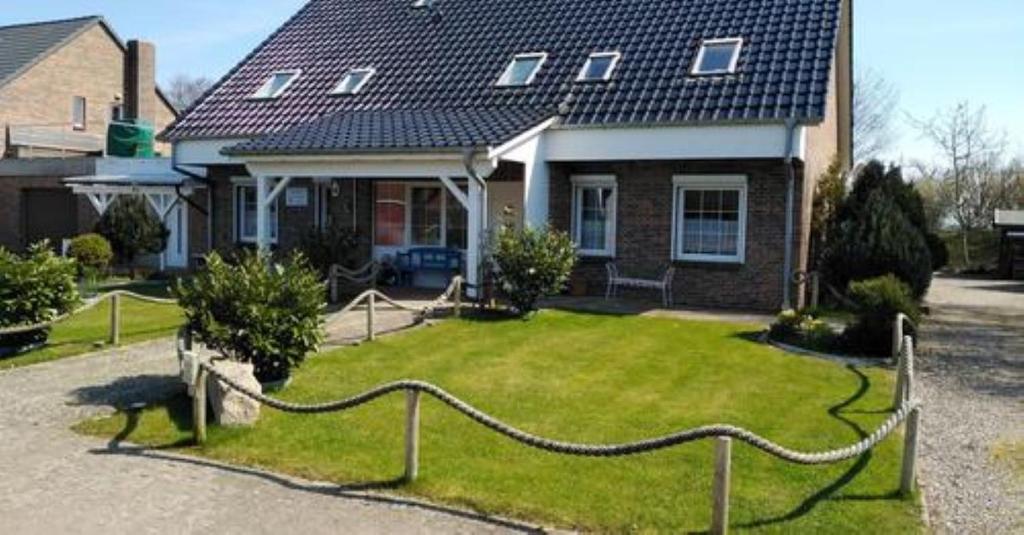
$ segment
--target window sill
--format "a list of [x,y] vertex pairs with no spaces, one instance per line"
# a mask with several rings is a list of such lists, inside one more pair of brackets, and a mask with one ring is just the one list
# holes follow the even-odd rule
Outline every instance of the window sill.
[[710,259],[689,259],[673,258],[672,264],[680,267],[714,269],[717,270],[739,270],[745,267],[745,261],[721,259],[720,260]]

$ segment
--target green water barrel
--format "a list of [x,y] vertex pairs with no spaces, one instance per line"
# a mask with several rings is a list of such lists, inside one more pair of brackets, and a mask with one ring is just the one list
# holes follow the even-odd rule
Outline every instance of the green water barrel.
[[140,158],[151,158],[155,157],[154,145],[155,141],[155,129],[153,125],[144,120],[125,120],[111,123],[108,128],[107,141],[107,155],[115,157]]

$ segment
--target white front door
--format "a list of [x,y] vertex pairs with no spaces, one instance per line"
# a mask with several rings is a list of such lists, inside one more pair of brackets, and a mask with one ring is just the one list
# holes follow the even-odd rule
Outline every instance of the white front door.
[[165,224],[170,232],[165,257],[166,266],[170,268],[187,268],[189,264],[188,229],[187,205],[180,201],[167,213]]

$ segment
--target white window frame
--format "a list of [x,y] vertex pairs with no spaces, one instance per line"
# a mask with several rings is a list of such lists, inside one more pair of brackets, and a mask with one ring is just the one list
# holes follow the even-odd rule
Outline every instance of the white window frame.
[[[614,73],[621,59],[621,53],[617,51],[612,51],[608,52],[599,52],[591,53],[584,64],[576,79],[577,82],[606,82],[610,80]],[[603,77],[599,78],[588,78],[586,75],[594,59],[599,58],[606,58],[608,57],[612,58],[612,62]]]
[[[738,264],[745,263],[746,242],[748,211],[748,177],[744,175],[677,175],[673,177],[672,254],[673,260],[691,262]],[[739,191],[737,249],[737,255],[685,254],[683,245],[685,220],[685,193],[689,190],[732,190]]]
[[[739,37],[730,37],[732,38],[708,39],[703,40],[697,56],[691,70],[691,75],[712,75],[731,74],[735,73],[740,55],[745,41]],[[730,44],[735,45],[728,69],[708,70],[702,70],[701,67],[706,51],[709,46]]]
[[[372,241],[372,247],[384,249],[433,248],[452,248],[448,243],[448,222],[447,211],[449,207],[450,197],[448,189],[442,184],[430,181],[404,181],[400,182],[382,181],[375,185],[399,185],[403,187],[404,213],[403,243],[396,245],[382,245],[376,243],[376,212],[377,202],[375,189],[373,194]],[[435,245],[429,244],[414,243],[412,237],[412,221],[413,203],[412,192],[414,188],[429,188],[441,190],[441,237],[440,244]],[[455,182],[461,186],[463,182]],[[457,199],[450,202],[458,203]],[[464,252],[466,249],[457,249]],[[467,245],[469,239],[467,234]]]
[[[349,70],[336,85],[330,94],[335,96],[348,95],[354,95],[359,93],[362,89],[376,74],[376,69],[369,67],[365,67],[363,68],[354,68]],[[347,80],[356,73],[365,73],[365,77],[350,91],[342,91],[341,89]]]
[[[496,85],[500,87],[523,87],[531,85],[539,72],[547,60],[548,56],[547,52],[536,52],[519,54],[514,56],[500,77]],[[514,83],[509,79],[514,69],[517,60],[528,59],[532,59],[537,57],[540,60],[525,82],[521,83]]]
[[[617,177],[613,175],[574,175],[570,177],[572,184],[572,239],[577,248],[577,255],[587,257],[615,257],[617,237],[617,206],[618,194]],[[612,192],[609,210],[610,217],[606,221],[605,247],[599,249],[584,249],[580,247],[582,228],[582,196],[584,190],[595,188],[610,188]]]
[[[242,190],[248,188],[257,189],[256,180],[249,177],[232,177],[232,215],[234,243],[256,244],[256,235],[248,236],[244,235],[244,222],[242,218],[244,208],[240,210],[240,203],[242,199]],[[275,200],[270,210],[271,223],[270,242],[277,245],[280,232],[280,198]]]
[[[272,72],[260,87],[250,98],[256,100],[271,100],[276,99],[283,95],[290,87],[301,75],[301,70],[297,69],[281,70]],[[274,78],[281,75],[291,75],[282,87],[272,94],[268,92],[272,83]]]
[[[88,119],[88,100],[86,97],[77,95],[72,97],[72,119],[71,121],[73,130],[78,131],[84,131],[87,129]],[[82,111],[81,121],[78,120],[78,106],[81,102],[81,113]]]

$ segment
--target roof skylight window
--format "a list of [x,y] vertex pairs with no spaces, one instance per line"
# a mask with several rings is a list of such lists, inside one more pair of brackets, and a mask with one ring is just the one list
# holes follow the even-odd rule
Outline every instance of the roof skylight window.
[[730,74],[735,72],[743,42],[742,38],[730,38],[726,39],[711,39],[703,41],[701,48],[693,67],[692,74],[698,75],[713,74]]
[[498,81],[497,85],[502,86],[526,86],[532,83],[536,75],[547,58],[547,53],[531,53],[529,54],[520,54],[515,56]]
[[280,71],[272,73],[267,81],[253,94],[251,98],[258,99],[275,99],[282,95],[301,73],[297,70],[289,70],[287,71]]
[[334,89],[331,94],[336,95],[352,95],[358,93],[375,73],[375,70],[371,68],[358,68],[348,72]]
[[591,81],[595,82],[602,81],[608,81],[611,77],[621,57],[620,52],[599,52],[590,55],[578,76],[576,81]]

